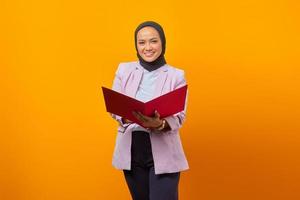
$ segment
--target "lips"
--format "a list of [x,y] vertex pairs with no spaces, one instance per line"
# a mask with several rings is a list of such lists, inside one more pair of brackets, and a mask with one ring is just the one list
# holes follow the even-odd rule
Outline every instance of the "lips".
[[148,57],[150,57],[154,55],[154,52],[150,53],[145,53],[144,55]]

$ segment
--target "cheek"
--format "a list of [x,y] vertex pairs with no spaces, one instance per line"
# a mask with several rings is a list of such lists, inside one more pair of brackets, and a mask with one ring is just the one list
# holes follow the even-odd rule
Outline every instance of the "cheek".
[[162,50],[162,49],[161,45],[156,45],[155,47],[156,51],[161,52]]
[[142,52],[143,51],[143,47],[139,46],[137,46],[137,48],[138,52]]
[[156,43],[158,44],[154,44],[153,47],[158,50],[161,49],[162,49],[162,47],[161,43]]

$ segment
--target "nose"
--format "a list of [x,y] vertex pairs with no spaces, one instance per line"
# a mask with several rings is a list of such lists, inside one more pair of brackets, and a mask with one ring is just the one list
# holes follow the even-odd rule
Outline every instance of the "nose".
[[145,48],[147,50],[151,50],[152,48],[151,44],[147,42]]

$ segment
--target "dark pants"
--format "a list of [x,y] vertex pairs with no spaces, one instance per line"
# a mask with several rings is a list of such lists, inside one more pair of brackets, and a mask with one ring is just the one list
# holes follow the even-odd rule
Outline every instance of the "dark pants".
[[123,170],[125,178],[133,200],[178,200],[178,187],[180,172],[155,175],[154,170],[154,166],[150,140],[149,133],[141,131],[132,131],[131,162],[131,170]]

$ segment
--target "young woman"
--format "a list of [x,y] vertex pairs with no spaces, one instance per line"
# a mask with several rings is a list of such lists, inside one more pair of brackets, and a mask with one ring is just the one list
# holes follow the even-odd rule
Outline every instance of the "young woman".
[[[184,111],[162,119],[157,111],[153,117],[143,115],[139,112],[133,112],[134,116],[139,120],[144,127],[132,122],[117,115],[112,114],[112,117],[119,122],[118,132],[113,157],[113,166],[123,170],[125,178],[127,184],[133,200],[178,200],[178,188],[180,172],[189,168],[187,160],[180,139],[179,130],[185,120],[186,106]],[[164,55],[166,47],[166,41],[163,29],[158,23],[151,21],[147,21],[140,24],[136,29],[134,34],[135,38],[135,45],[137,52],[138,61],[120,63],[116,72],[113,84],[113,90],[132,97],[144,102],[148,101],[185,85],[186,83],[183,70],[167,65]]]

